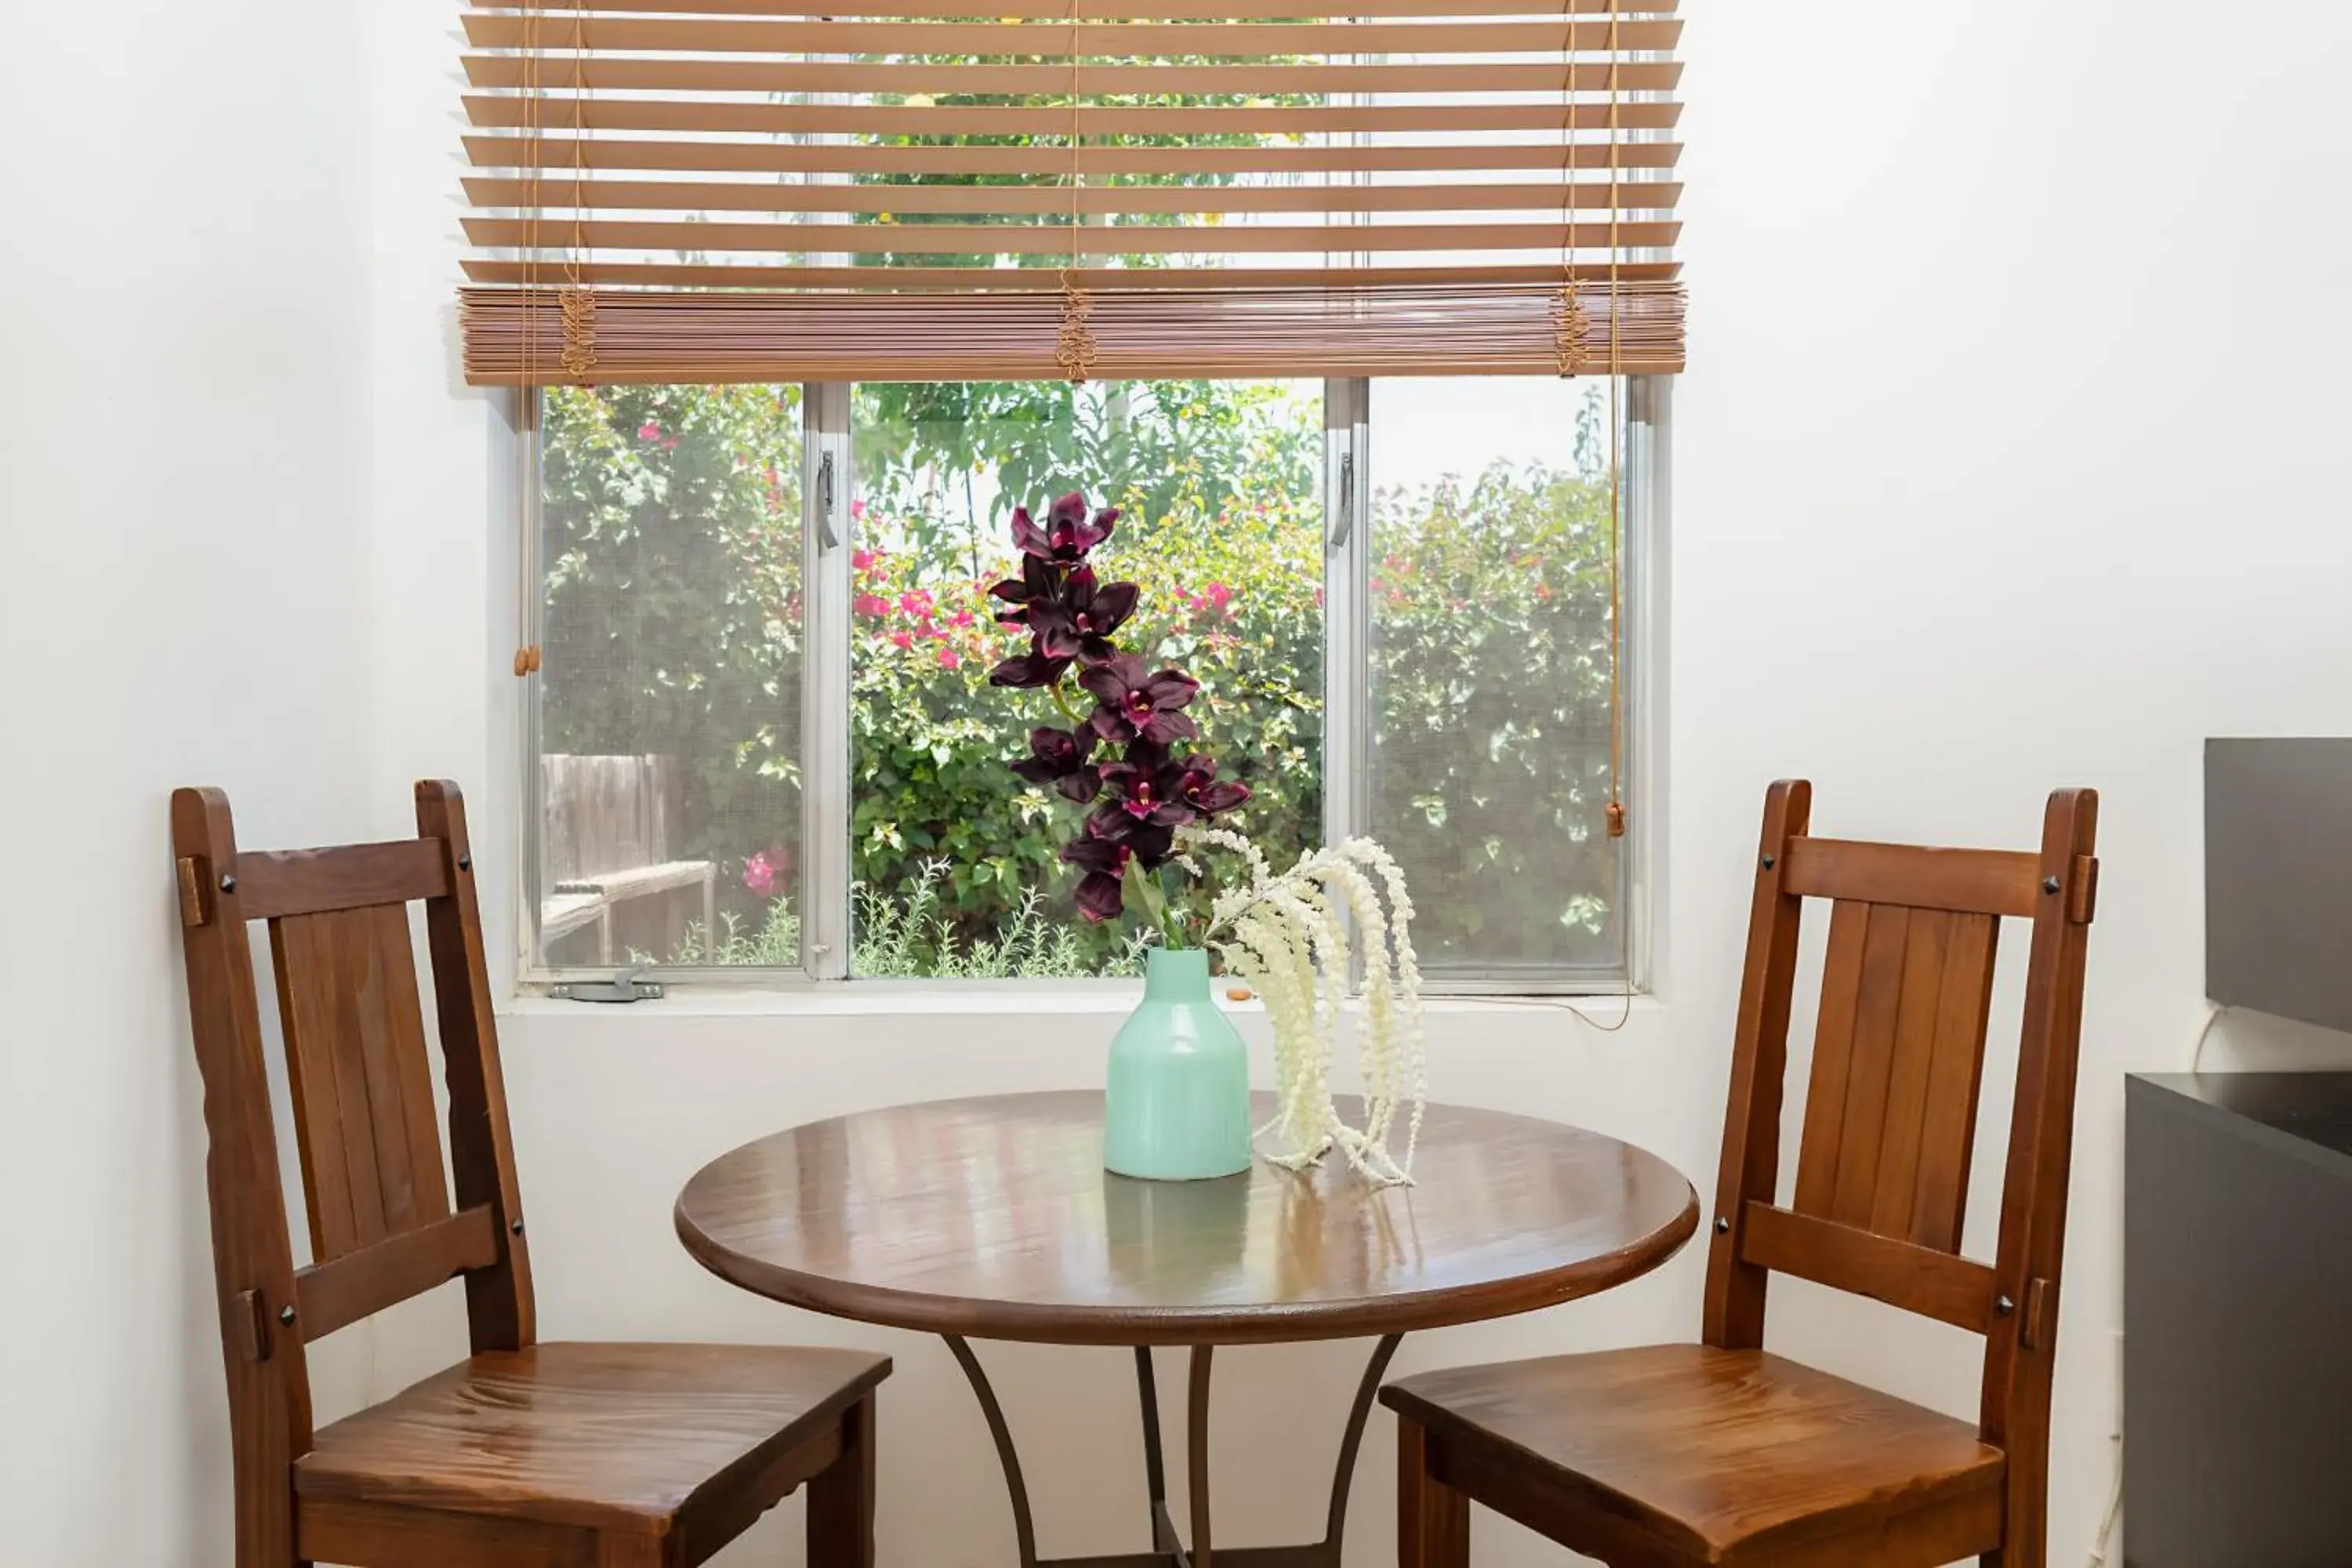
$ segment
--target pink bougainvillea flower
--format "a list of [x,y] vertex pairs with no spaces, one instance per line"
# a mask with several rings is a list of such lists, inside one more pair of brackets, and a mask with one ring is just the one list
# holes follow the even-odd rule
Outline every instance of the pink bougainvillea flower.
[[902,649],[911,648],[913,638],[909,632],[900,631],[890,634],[888,639],[893,645]]
[[849,514],[852,519],[862,519],[865,514],[865,501],[861,499],[856,499],[851,501],[849,508]]
[[681,443],[681,437],[674,435],[667,437],[660,443],[665,450],[676,450]]
[[900,608],[910,616],[922,617],[929,616],[934,609],[933,597],[929,591],[918,589],[903,594],[898,602]]
[[761,897],[772,896],[782,868],[762,851],[752,855],[743,863],[742,884],[753,893]]
[[854,570],[863,573],[871,570],[876,563],[877,558],[875,552],[869,550],[859,550],[853,552],[852,563]]
[[969,627],[975,623],[975,616],[971,610],[960,610],[951,615],[948,624],[951,626],[958,628]]
[[961,656],[952,647],[941,647],[938,652],[938,661],[941,668],[949,669],[959,668],[962,661]]
[[1203,597],[1215,611],[1223,614],[1234,597],[1234,591],[1223,582],[1213,582],[1206,587]]
[[856,614],[870,617],[879,617],[888,614],[890,607],[889,601],[879,595],[869,594],[856,595],[853,604]]

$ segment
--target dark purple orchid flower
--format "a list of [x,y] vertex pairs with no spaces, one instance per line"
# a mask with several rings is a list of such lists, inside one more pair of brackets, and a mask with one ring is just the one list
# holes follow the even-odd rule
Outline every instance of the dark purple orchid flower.
[[1135,655],[1121,654],[1084,669],[1077,679],[1100,703],[1090,721],[1099,735],[1108,741],[1124,742],[1140,739],[1160,746],[1198,734],[1194,721],[1180,710],[1192,702],[1199,682],[1174,668],[1150,674],[1143,660]]
[[1180,770],[1155,749],[1140,743],[1130,748],[1129,761],[1105,765],[1098,770],[1105,788],[1108,793],[1087,820],[1088,831],[1123,842],[1139,826],[1172,827],[1192,821],[1196,813],[1177,795]]
[[1140,740],[1130,744],[1123,762],[1101,765],[1097,770],[1106,795],[1087,820],[1088,833],[1117,842],[1130,843],[1145,830],[1169,830],[1237,806],[1250,796],[1246,784],[1215,782],[1215,761],[1198,753],[1172,760],[1163,749]]
[[[1078,911],[1091,923],[1115,919],[1121,913],[1125,877],[1130,868],[1155,873],[1177,854],[1176,830],[1239,805],[1251,795],[1244,784],[1219,781],[1217,763],[1202,753],[1171,754],[1174,742],[1198,735],[1197,722],[1185,711],[1199,689],[1198,681],[1179,668],[1151,669],[1139,656],[1120,652],[1111,637],[1135,611],[1140,590],[1133,583],[1099,583],[1086,557],[1113,532],[1119,513],[1111,508],[1093,511],[1082,491],[1056,500],[1041,528],[1025,508],[1014,510],[1011,532],[1023,555],[1020,574],[992,586],[998,622],[1028,632],[1028,650],[998,665],[989,678],[995,686],[1050,689],[1066,714],[1072,712],[1061,681],[1077,665],[1076,682],[1096,700],[1096,709],[1067,730],[1044,726],[1029,732],[1031,755],[1010,763],[1017,776],[1094,808],[1061,858],[1083,872],[1076,893]],[[1118,761],[1097,759],[1106,743],[1124,747]]]
[[989,596],[1006,603],[1010,607],[997,611],[994,616],[1000,624],[1010,626],[1029,624],[1036,605],[1055,600],[1060,593],[1059,572],[1053,563],[1041,557],[1024,554],[1021,577],[998,582],[990,588]]
[[1213,757],[1194,752],[1174,765],[1176,778],[1171,789],[1175,797],[1202,817],[1235,808],[1251,797],[1250,786],[1237,782],[1217,782],[1217,763]]
[[1068,658],[1053,658],[1034,650],[1034,645],[1031,652],[1003,660],[992,670],[989,679],[992,685],[1012,688],[1044,688],[1053,686],[1068,668],[1072,661]]
[[1016,508],[1012,518],[1013,541],[1024,553],[1067,565],[1081,563],[1091,550],[1109,538],[1121,513],[1115,507],[1092,511],[1084,492],[1073,491],[1054,502],[1045,527],[1040,529],[1025,508]]
[[1033,757],[1012,763],[1013,772],[1029,782],[1041,786],[1050,784],[1064,796],[1082,805],[1095,801],[1103,787],[1104,771],[1088,763],[1097,738],[1090,727],[1082,727],[1075,732],[1049,727],[1039,727],[1030,732]]
[[1065,847],[1061,859],[1084,870],[1075,899],[1081,915],[1092,924],[1118,917],[1122,905],[1124,872],[1134,852],[1129,845],[1086,834]]
[[1055,597],[1030,601],[1026,621],[1035,637],[1038,650],[1051,658],[1076,658],[1087,663],[1098,663],[1115,657],[1118,649],[1108,637],[1131,615],[1140,593],[1138,584],[1128,581],[1098,585],[1091,568],[1081,566],[1071,571]]

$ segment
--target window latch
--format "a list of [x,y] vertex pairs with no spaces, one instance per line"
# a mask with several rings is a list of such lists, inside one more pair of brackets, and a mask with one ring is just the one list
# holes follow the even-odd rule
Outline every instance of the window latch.
[[835,507],[835,455],[827,450],[820,458],[818,479],[818,503],[816,522],[820,550],[829,552],[837,548],[840,542],[832,521]]
[[632,966],[609,982],[583,982],[561,984],[550,987],[551,997],[588,1003],[624,1004],[661,997],[665,992],[661,983],[641,979],[647,966],[640,964]]
[[1330,538],[1329,548],[1334,551],[1344,549],[1351,539],[1354,526],[1355,453],[1348,450],[1339,456],[1336,503],[1337,521]]

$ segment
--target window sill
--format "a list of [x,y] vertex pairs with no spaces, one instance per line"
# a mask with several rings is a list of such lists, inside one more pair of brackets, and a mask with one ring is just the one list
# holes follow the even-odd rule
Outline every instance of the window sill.
[[[956,1015],[1118,1017],[1132,1010],[1142,994],[1139,982],[1111,981],[1051,985],[977,983],[866,981],[788,987],[710,984],[674,987],[659,999],[626,1004],[595,1004],[554,998],[534,989],[509,995],[498,1009],[501,1016],[579,1016],[583,1013],[639,1012],[662,1017],[932,1016]],[[1618,994],[1561,995],[1431,996],[1423,999],[1423,1013],[1430,1017],[1573,1013],[1601,1026],[1612,1025],[1629,1008],[1635,1016],[1658,1012],[1664,1006],[1654,995],[1638,993],[1628,1000]],[[1219,989],[1219,1003],[1234,1013],[1263,1014],[1261,1002],[1227,1003]]]

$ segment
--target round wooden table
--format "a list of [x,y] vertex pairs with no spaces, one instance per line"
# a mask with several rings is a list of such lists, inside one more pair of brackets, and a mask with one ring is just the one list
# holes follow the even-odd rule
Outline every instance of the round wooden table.
[[[1016,1448],[971,1339],[1135,1347],[1153,1549],[1142,1553],[1057,1560],[1063,1568],[1338,1568],[1349,1477],[1378,1384],[1403,1332],[1493,1319],[1575,1300],[1640,1277],[1672,1256],[1696,1230],[1699,1213],[1691,1184],[1657,1156],[1598,1133],[1527,1117],[1433,1105],[1428,1109],[1411,1188],[1370,1188],[1334,1152],[1319,1169],[1297,1174],[1262,1162],[1231,1178],[1174,1184],[1134,1180],[1102,1170],[1102,1095],[1077,1091],[981,1098],[899,1107],[804,1125],[743,1146],[704,1167],[680,1194],[675,1223],[687,1249],[709,1270],[747,1290],[835,1317],[941,1334],[974,1388],[1006,1474],[1023,1568],[1042,1568]],[[1307,1545],[1215,1550],[1210,1541],[1207,1431],[1213,1347],[1379,1335],[1347,1420],[1323,1540]],[[1191,1548],[1181,1545],[1167,1502],[1150,1346],[1191,1346],[1188,1411]]]

